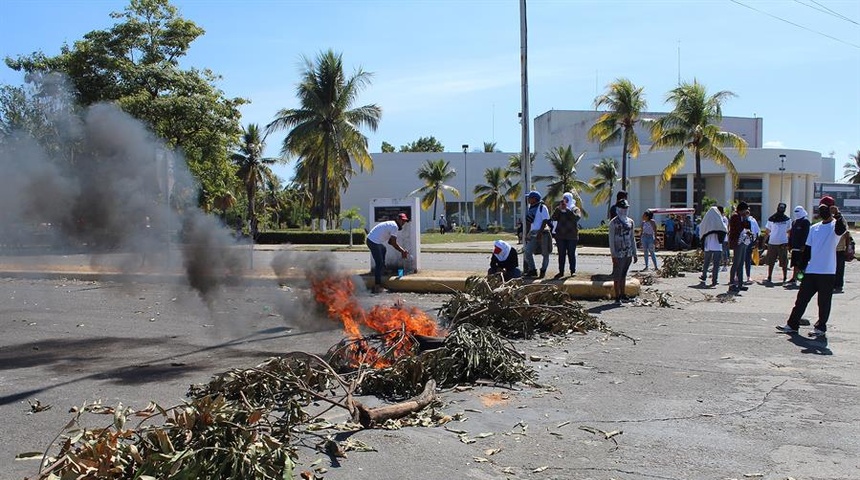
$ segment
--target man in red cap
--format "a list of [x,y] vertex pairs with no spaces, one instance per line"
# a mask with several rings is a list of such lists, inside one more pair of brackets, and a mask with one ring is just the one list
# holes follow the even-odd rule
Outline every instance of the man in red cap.
[[397,241],[397,234],[409,220],[405,213],[399,213],[394,220],[382,222],[373,227],[367,236],[366,244],[370,250],[375,267],[374,269],[374,278],[375,282],[372,289],[373,293],[380,293],[382,290],[382,271],[385,266],[386,244],[390,245],[396,250],[400,252],[403,258],[407,258],[409,254],[408,250],[400,246]]
[[848,228],[832,197],[824,195],[819,202],[818,213],[821,221],[811,226],[809,231],[799,267],[804,274],[797,296],[795,304],[785,325],[777,325],[777,330],[782,333],[796,334],[807,305],[814,295],[818,295],[819,318],[809,336],[822,339],[826,334],[836,276],[836,244]]

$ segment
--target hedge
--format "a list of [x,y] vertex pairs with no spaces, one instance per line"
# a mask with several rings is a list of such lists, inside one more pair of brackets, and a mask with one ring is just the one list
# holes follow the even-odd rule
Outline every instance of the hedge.
[[597,228],[595,229],[579,229],[579,235],[578,246],[609,247],[608,236],[608,228]]
[[[349,245],[350,241],[349,232],[340,230],[335,230],[326,232],[314,231],[278,231],[262,232],[257,235],[256,244],[322,244]],[[365,242],[365,232],[362,230],[354,230],[352,236],[354,245],[363,245]]]

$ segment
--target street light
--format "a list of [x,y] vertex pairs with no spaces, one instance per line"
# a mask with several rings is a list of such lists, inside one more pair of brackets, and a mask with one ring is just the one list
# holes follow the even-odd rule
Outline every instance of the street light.
[[[469,146],[468,144],[463,144],[462,147],[464,155],[464,205],[467,217],[469,217],[468,208],[468,190],[467,157],[467,153]],[[466,232],[469,232],[470,225],[467,218],[464,227]]]
[[786,154],[779,154],[780,161],[780,165],[779,169],[780,173],[780,203],[783,203],[784,199],[783,194],[784,185],[783,178],[785,169],[784,162],[785,164]]

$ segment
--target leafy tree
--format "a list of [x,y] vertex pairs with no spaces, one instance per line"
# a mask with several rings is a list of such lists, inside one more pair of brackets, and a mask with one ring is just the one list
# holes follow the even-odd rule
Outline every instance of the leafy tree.
[[247,218],[250,223],[250,230],[251,238],[256,238],[258,231],[258,219],[256,215],[257,192],[260,185],[267,179],[275,176],[268,166],[275,163],[276,159],[263,157],[266,135],[262,134],[258,125],[251,123],[244,130],[238,152],[232,154],[231,159],[238,167],[237,174],[244,186],[248,201],[247,208]]
[[433,204],[433,220],[436,221],[437,204],[440,199],[445,204],[445,192],[450,192],[459,199],[460,193],[456,188],[445,183],[456,176],[456,171],[450,167],[450,162],[440,159],[435,161],[427,160],[425,164],[420,167],[417,172],[418,178],[424,181],[425,185],[411,192],[409,196],[421,194],[421,207],[425,210],[429,209],[430,205]]
[[483,151],[486,153],[491,153],[496,152],[498,151],[496,147],[497,143],[495,142],[483,142]]
[[845,171],[845,175],[842,180],[846,180],[850,183],[856,184],[860,183],[860,150],[858,150],[853,154],[849,154],[850,161],[845,163],[843,167]]
[[627,190],[627,164],[628,154],[633,158],[638,157],[640,150],[640,143],[634,129],[635,125],[642,120],[641,115],[646,108],[646,102],[642,94],[644,88],[635,86],[629,79],[619,78],[607,86],[607,92],[597,97],[594,103],[596,108],[607,107],[608,111],[602,114],[588,132],[589,139],[599,141],[601,150],[608,145],[622,141],[622,189]]
[[736,94],[729,91],[721,91],[709,96],[705,86],[694,80],[693,83],[684,83],[669,92],[666,100],[675,106],[670,113],[654,122],[652,129],[653,143],[650,150],[674,148],[679,148],[672,160],[664,169],[662,173],[661,185],[665,185],[685,164],[685,153],[689,150],[695,157],[695,203],[697,213],[701,213],[704,184],[701,172],[701,159],[709,159],[727,170],[737,183],[738,174],[731,160],[720,148],[724,147],[737,148],[739,156],[745,156],[747,143],[743,138],[731,132],[721,131],[719,127],[722,117],[722,103]]
[[191,43],[205,32],[202,28],[180,16],[177,9],[166,0],[131,0],[125,10],[109,15],[118,22],[108,29],[91,31],[71,46],[63,45],[60,55],[49,57],[40,52],[4,60],[11,69],[28,73],[28,78],[38,78],[52,72],[66,74],[76,101],[84,107],[100,102],[115,102],[125,111],[146,124],[171,147],[181,150],[190,169],[207,189],[233,173],[225,169],[221,177],[213,178],[214,170],[203,175],[207,163],[226,164],[228,148],[236,142],[241,131],[239,106],[247,102],[240,98],[228,98],[214,85],[220,78],[208,69],[181,69],[178,62],[188,53]]
[[433,135],[428,137],[421,137],[417,140],[409,144],[400,147],[400,152],[432,152],[437,153],[444,152],[444,147]]
[[330,178],[335,178],[337,191],[346,187],[353,173],[352,160],[362,169],[373,170],[373,162],[367,148],[367,137],[359,131],[363,126],[375,132],[381,117],[381,108],[374,104],[354,107],[358,94],[370,83],[371,74],[359,68],[349,78],[344,74],[342,55],[329,50],[321,53],[313,61],[304,56],[302,79],[296,90],[301,107],[294,109],[283,109],[278,112],[275,120],[266,127],[269,132],[285,129],[289,129],[281,150],[282,154],[301,157],[303,174],[296,179],[308,182],[317,204],[316,211],[317,217],[329,220],[329,213],[333,208],[329,201],[332,196],[330,190]]
[[350,241],[349,246],[352,247],[353,245],[353,228],[354,222],[358,222],[357,228],[361,228],[364,224],[365,220],[360,214],[359,207],[353,207],[341,213],[340,218],[349,222],[349,235]]
[[510,186],[506,171],[502,166],[485,169],[484,176],[486,183],[477,185],[474,188],[475,200],[476,204],[482,207],[495,210],[497,214],[498,221],[498,225],[502,225],[502,211],[507,200],[506,193]]
[[383,153],[391,153],[395,152],[395,147],[389,143],[385,141],[382,142],[381,151]]
[[592,165],[595,175],[589,182],[591,187],[595,193],[592,199],[592,204],[597,205],[603,202],[607,202],[607,219],[609,216],[613,198],[613,189],[614,185],[618,180],[618,171],[617,173],[618,164],[616,160],[607,157],[602,159],[599,163]]
[[577,178],[577,172],[576,168],[580,161],[584,158],[585,152],[576,157],[572,152],[572,146],[566,147],[556,147],[548,152],[545,156],[551,167],[554,174],[546,176],[534,176],[535,181],[549,181],[546,197],[548,204],[553,204],[560,199],[565,192],[572,192],[577,206],[586,218],[588,214],[583,207],[580,192],[588,192],[592,190],[590,184]]

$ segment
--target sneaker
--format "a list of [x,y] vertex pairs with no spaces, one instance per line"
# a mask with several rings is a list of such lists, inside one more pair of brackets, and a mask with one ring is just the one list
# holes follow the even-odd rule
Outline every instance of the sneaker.
[[563,272],[560,272],[553,276],[553,279],[557,280],[562,278],[565,276]]
[[815,327],[812,331],[808,332],[807,336],[814,338],[822,338],[826,336],[826,332],[820,330],[816,328]]
[[525,272],[523,275],[523,277],[537,277],[538,274],[536,270],[532,270]]
[[786,324],[787,325],[779,325],[775,326],[776,330],[781,333],[790,334],[797,334],[798,330],[793,328]]
[[843,288],[837,287],[838,288],[834,288],[833,293],[838,294],[844,293],[843,292]]
[[740,286],[736,288],[740,291],[748,291],[749,289],[749,287],[745,286]]

